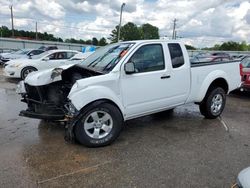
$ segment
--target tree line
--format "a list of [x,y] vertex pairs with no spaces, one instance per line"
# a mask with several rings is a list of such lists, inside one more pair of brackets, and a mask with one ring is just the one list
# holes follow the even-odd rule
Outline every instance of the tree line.
[[[91,39],[87,40],[81,40],[83,39],[78,40],[73,38],[63,40],[62,38],[58,37],[56,37],[52,34],[48,34],[47,32],[41,33],[42,32],[37,32],[38,41],[39,40],[53,41],[60,42],[74,43],[81,44],[96,45],[100,46],[104,46],[108,43],[107,42],[106,38],[103,37],[99,40],[96,38],[95,37]],[[34,40],[36,39],[36,32],[30,31],[18,30],[14,29],[14,34],[15,38],[21,38],[25,39]],[[12,30],[5,26],[1,26],[3,27],[0,27],[0,36],[3,37],[12,37]]]
[[209,48],[202,48],[205,50],[210,50],[221,51],[219,50],[224,51],[250,51],[250,44],[247,44],[245,41],[241,42],[227,41],[229,42],[225,42],[220,45],[221,44],[215,44],[213,47]]
[[[137,26],[134,22],[129,22],[122,26],[121,25],[120,34],[120,40],[123,41],[135,40],[150,39],[160,39],[159,33],[159,29],[155,26],[148,23]],[[96,37],[87,40],[79,39],[79,40],[72,38],[67,39],[63,39],[59,37],[56,37],[52,34],[38,32],[37,34],[39,40],[55,41],[62,42],[93,45],[100,46],[104,46],[108,44],[107,39],[103,37],[98,40]],[[245,41],[241,42],[228,41],[230,42],[225,42],[221,44],[216,44],[210,48],[203,48],[203,50],[207,50],[236,51],[250,51],[250,44],[247,44]],[[15,37],[19,38],[18,37],[30,39],[36,39],[36,32],[30,31],[18,30],[14,30]],[[119,26],[117,25],[111,32],[110,36],[108,38],[111,43],[117,42],[118,38],[118,34]],[[12,37],[12,30],[5,26],[1,26],[0,29],[0,37]],[[188,50],[196,50],[196,47],[190,45],[186,45]]]

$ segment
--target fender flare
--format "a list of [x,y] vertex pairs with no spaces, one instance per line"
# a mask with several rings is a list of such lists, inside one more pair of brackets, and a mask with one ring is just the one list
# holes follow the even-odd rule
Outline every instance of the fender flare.
[[228,88],[229,86],[227,81],[228,79],[227,75],[224,71],[220,70],[216,70],[208,74],[206,78],[203,81],[200,88],[200,92],[198,94],[196,98],[196,101],[194,102],[201,102],[204,98],[206,95],[209,88],[214,81],[218,79],[222,79],[226,81]]
[[110,89],[106,87],[102,86],[89,86],[76,92],[71,94],[68,97],[77,110],[79,111],[81,110],[88,105],[93,102],[95,102],[99,100],[105,100],[110,101],[116,105],[120,111],[123,117],[124,117],[124,108],[121,101],[121,98],[118,97],[119,95],[115,93]]

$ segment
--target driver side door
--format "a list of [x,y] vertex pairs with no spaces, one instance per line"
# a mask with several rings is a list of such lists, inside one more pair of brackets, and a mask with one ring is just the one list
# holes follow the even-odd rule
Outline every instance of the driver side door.
[[131,118],[152,112],[166,107],[175,103],[175,100],[171,101],[170,95],[171,89],[169,86],[169,80],[170,78],[169,69],[166,65],[164,51],[164,45],[161,43],[154,43],[140,46],[130,58],[127,62],[133,62],[135,67],[136,72],[132,74],[126,74],[124,70],[122,75],[121,82],[122,98],[127,117]]

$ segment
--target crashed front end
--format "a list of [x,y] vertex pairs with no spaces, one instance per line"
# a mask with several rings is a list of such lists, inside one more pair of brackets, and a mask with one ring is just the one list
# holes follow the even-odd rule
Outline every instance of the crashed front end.
[[76,110],[70,102],[67,97],[72,87],[77,80],[93,76],[100,75],[99,73],[95,73],[91,71],[82,68],[82,67],[75,65],[77,66],[70,66],[62,68],[56,68],[52,70],[48,70],[40,72],[36,72],[30,73],[24,81],[19,82],[17,87],[17,91],[22,97],[21,101],[27,103],[27,109],[21,111],[19,115],[25,117],[56,121],[68,121],[68,119],[72,114],[76,114]]
[[[63,90],[67,90],[67,88],[59,87],[61,86],[54,83],[53,83],[43,86],[32,86],[28,84],[23,81],[21,81],[18,86],[17,92],[22,95],[22,97],[21,101],[27,103],[27,108],[26,110],[22,110],[19,115],[22,116],[39,119],[52,120],[59,120],[61,121],[66,119],[66,114],[67,110],[65,106],[67,102],[67,96],[63,96]],[[70,91],[64,91],[67,93]]]

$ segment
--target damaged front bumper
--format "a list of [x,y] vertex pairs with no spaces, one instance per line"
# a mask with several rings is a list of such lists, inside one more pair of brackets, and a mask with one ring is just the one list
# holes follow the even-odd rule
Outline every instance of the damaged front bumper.
[[[38,87],[31,87],[25,86],[25,85],[24,81],[21,81],[17,86],[16,92],[22,96],[22,97],[21,101],[27,103],[28,107],[26,110],[22,110],[19,115],[22,116],[31,118],[48,120],[61,121],[66,120],[67,109],[66,111],[66,109],[51,102],[44,100],[41,89]],[[32,95],[30,94],[28,95],[27,93],[32,93]]]
[[42,89],[43,88],[30,86],[24,83],[24,81],[21,81],[18,85],[16,91],[16,92],[22,96],[22,97],[21,101],[27,103],[28,108],[25,110],[20,111],[20,116],[28,117],[31,118],[48,120],[53,121],[61,121],[66,122],[66,126],[65,139],[67,141],[73,142],[75,137],[74,136],[73,129],[79,119],[79,112],[71,102],[67,100],[67,102],[62,102],[65,103],[59,106],[52,102],[48,102],[44,97],[44,91],[42,91]]

